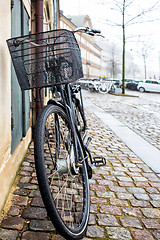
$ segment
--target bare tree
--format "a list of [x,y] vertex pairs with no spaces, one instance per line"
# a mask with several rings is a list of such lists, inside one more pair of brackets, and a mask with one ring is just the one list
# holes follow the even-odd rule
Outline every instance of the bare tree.
[[[130,25],[143,23],[145,22],[149,22],[157,20],[158,19],[147,19],[147,15],[152,11],[156,9],[160,6],[160,2],[159,0],[151,1],[150,6],[149,6],[142,8],[137,9],[137,12],[132,15],[128,14],[127,11],[129,8],[130,10],[133,8],[136,1],[134,0],[111,0],[113,1],[109,3],[110,5],[110,9],[113,11],[119,12],[121,16],[121,20],[120,22],[120,18],[118,22],[111,19],[108,19],[106,20],[108,25],[122,27],[122,39],[123,43],[122,60],[122,93],[125,94],[125,62],[126,42],[126,28],[130,26]],[[99,3],[105,4],[105,2],[104,0],[100,0],[102,1]]]
[[110,50],[112,50],[109,53],[108,60],[106,61],[108,70],[110,74],[110,75],[112,78],[116,78],[118,73],[118,68],[120,64],[120,60],[118,58],[118,53],[116,48],[114,44],[112,42],[112,46]]
[[[151,43],[143,41],[140,41],[139,44],[141,44],[140,50],[138,51],[136,51],[136,53],[139,57],[143,59],[144,71],[144,77],[146,80],[147,76],[147,60],[151,54],[151,51],[153,51],[153,48]],[[131,50],[132,52],[132,49]]]
[[146,64],[146,60],[148,56],[148,52],[146,48],[144,46],[142,49],[142,54],[144,65],[144,75],[146,80],[147,76],[147,69],[146,71],[147,68]]
[[102,69],[103,75],[107,76],[108,77],[116,78],[120,69],[120,64],[121,60],[119,56],[120,54],[119,55],[120,50],[119,49],[116,45],[115,43],[107,41],[106,39],[97,39],[97,41],[96,41],[98,44],[102,49]]

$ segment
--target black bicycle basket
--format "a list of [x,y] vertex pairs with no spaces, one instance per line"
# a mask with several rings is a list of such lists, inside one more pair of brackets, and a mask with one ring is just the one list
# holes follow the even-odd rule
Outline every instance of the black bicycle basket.
[[71,31],[61,29],[45,32],[14,38],[7,40],[7,42],[11,56],[14,67],[21,89],[24,90],[35,88],[48,87],[56,85],[75,81],[83,76],[81,57],[80,49],[74,35],[72,31]]

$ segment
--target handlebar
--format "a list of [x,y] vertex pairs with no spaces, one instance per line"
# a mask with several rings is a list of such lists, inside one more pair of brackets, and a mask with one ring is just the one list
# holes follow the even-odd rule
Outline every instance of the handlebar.
[[80,32],[88,34],[94,36],[94,35],[99,36],[103,36],[99,34],[102,32],[100,30],[87,27],[80,27],[76,28],[73,32],[75,33],[76,32]]
[[91,32],[98,34],[102,33],[101,32],[101,30],[96,29],[92,29],[91,27]]
[[[101,32],[100,30],[87,27],[79,27],[77,28],[73,31],[74,33],[79,32],[85,33],[90,35],[93,36],[98,36],[105,37],[100,34]],[[19,38],[14,40],[13,42],[14,46],[17,46],[18,47],[21,42],[29,43],[29,44],[34,46],[35,47],[40,47],[40,46],[42,47],[48,45],[53,45],[51,44],[47,44],[49,43],[45,42],[42,44],[38,44],[28,39],[26,39],[19,37]]]

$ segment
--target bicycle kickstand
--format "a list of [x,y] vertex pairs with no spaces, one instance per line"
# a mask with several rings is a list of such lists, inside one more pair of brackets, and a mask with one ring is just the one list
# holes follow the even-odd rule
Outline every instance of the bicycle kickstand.
[[87,141],[85,145],[86,150],[89,156],[91,164],[95,165],[96,167],[105,166],[106,165],[106,161],[105,157],[101,157],[101,156],[94,157],[92,158],[90,151],[88,148],[88,146],[91,140],[92,140],[90,136],[87,140]]

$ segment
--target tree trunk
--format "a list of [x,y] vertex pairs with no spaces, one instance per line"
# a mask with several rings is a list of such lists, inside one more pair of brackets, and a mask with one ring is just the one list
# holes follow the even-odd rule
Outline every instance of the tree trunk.
[[146,64],[146,57],[147,56],[143,55],[144,65],[144,70],[145,80],[147,77]]
[[125,94],[125,23],[124,19],[125,15],[125,0],[124,0],[123,5],[123,21],[122,25],[123,33],[123,48],[122,63],[122,94]]

